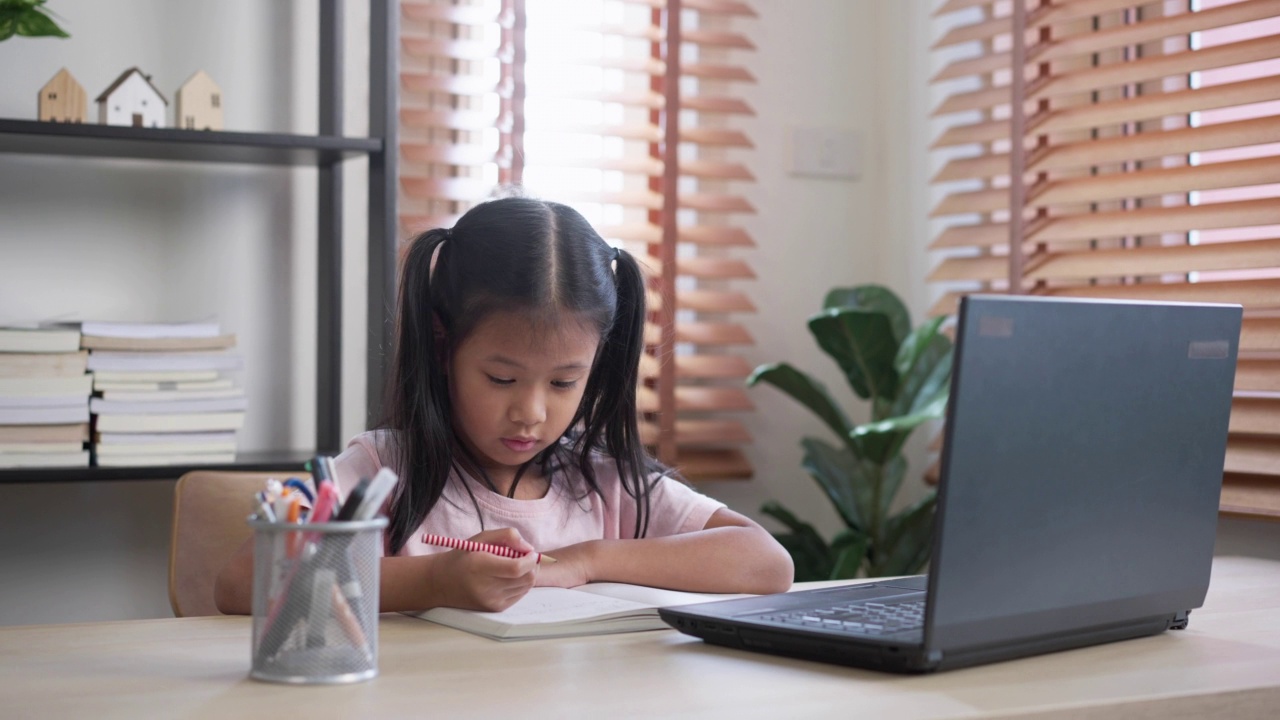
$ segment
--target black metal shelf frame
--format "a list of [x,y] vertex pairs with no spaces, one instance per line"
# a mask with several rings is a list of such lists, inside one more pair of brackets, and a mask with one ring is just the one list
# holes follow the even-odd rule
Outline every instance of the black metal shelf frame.
[[[378,421],[394,309],[397,230],[398,0],[370,0],[369,65],[369,137],[344,137],[342,120],[344,107],[342,0],[319,0],[319,131],[316,136],[267,133],[218,132],[163,128],[140,128],[0,119],[0,154],[32,154],[83,157],[318,167],[318,235],[316,437],[314,450],[239,454],[236,463],[201,468],[282,471],[300,469],[305,460],[316,453],[334,453],[340,449],[342,325],[343,183],[345,160],[368,157],[367,393],[366,425]],[[174,479],[193,467],[171,466],[140,466],[120,468],[21,468],[0,470],[0,484],[33,482],[144,479]]]

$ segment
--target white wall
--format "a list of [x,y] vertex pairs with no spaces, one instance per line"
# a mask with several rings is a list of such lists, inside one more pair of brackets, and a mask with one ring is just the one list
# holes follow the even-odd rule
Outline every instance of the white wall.
[[[102,317],[176,318],[215,314],[238,334],[250,368],[245,378],[252,406],[245,447],[308,446],[314,431],[314,171],[54,159],[0,154],[0,320],[42,318],[76,311]],[[927,0],[757,0],[755,84],[747,93],[758,114],[746,124],[758,149],[752,165],[760,181],[747,192],[761,212],[746,224],[760,245],[748,259],[768,272],[752,289],[761,311],[747,322],[757,341],[750,362],[786,360],[817,375],[855,416],[866,417],[833,364],[818,350],[804,324],[829,287],[869,282],[885,283],[902,294],[918,321],[935,296],[922,280],[933,261],[924,250],[935,228],[924,218],[934,198],[926,180],[937,161],[923,149],[940,128],[926,116],[935,101],[926,84],[931,70],[927,47],[938,32],[929,22]],[[73,39],[68,41],[16,39],[0,43],[0,66],[8,70],[0,91],[0,117],[35,118],[36,90],[65,64],[94,98],[122,69],[139,64],[168,95],[197,69],[205,69],[223,86],[228,130],[315,132],[316,16],[312,2],[169,3],[162,0],[59,0],[56,7]],[[0,486],[0,624],[167,616],[166,575],[172,482]],[[826,432],[805,410],[770,387],[751,391],[758,409],[751,419],[753,481],[706,483],[703,489],[753,517],[763,501],[776,498],[829,533],[839,525],[826,500],[800,468],[799,437]],[[364,178],[360,162],[348,164],[343,435],[361,430],[363,401]],[[840,181],[796,177],[788,173],[790,132],[796,126],[845,128],[861,133],[864,163],[860,180]],[[363,132],[365,12],[361,2],[348,2],[348,134]],[[1220,551],[1280,557],[1276,525],[1223,520]],[[912,468],[904,499],[918,495],[924,462],[923,433],[907,449]]]

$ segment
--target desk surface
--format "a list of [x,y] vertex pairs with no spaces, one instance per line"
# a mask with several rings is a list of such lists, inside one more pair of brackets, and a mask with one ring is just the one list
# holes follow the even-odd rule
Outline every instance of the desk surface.
[[1193,612],[1189,629],[1146,638],[928,676],[897,676],[713,647],[670,630],[607,636],[500,643],[400,615],[385,615],[381,622],[380,677],[356,685],[293,687],[248,680],[250,624],[244,617],[192,618],[0,628],[0,714],[7,718],[86,717],[368,717],[662,717],[682,716],[738,718],[847,717],[944,718],[1031,717],[1271,717],[1280,703],[1280,562],[1247,558],[1218,558],[1205,608]]

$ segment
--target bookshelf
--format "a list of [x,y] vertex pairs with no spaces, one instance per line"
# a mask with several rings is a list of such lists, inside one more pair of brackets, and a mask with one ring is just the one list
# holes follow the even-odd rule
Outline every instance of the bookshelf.
[[[315,453],[335,453],[343,446],[340,431],[341,347],[357,339],[344,337],[341,319],[342,298],[343,200],[344,165],[353,158],[368,158],[367,262],[366,421],[378,416],[386,361],[382,350],[391,346],[391,310],[394,306],[397,212],[398,0],[370,0],[368,104],[369,136],[348,138],[343,131],[345,100],[343,82],[344,33],[342,0],[319,0],[319,126],[317,135],[186,130],[173,128],[142,128],[0,119],[0,154],[27,154],[81,158],[119,158],[151,161],[205,164],[225,163],[270,166],[317,167],[318,224],[316,242],[317,258],[316,436],[313,448],[240,453],[233,464],[200,468],[275,471],[296,470]],[[192,467],[174,466],[141,466],[137,467],[23,468],[0,470],[0,484],[155,479],[175,479]]]

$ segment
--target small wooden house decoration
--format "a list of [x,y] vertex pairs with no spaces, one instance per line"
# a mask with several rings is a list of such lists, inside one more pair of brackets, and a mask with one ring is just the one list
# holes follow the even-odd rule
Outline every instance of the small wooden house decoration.
[[220,87],[202,70],[192,75],[177,91],[175,101],[175,127],[183,129],[208,130],[223,131],[223,114]]
[[99,123],[107,125],[118,125],[138,127],[165,127],[168,101],[151,82],[150,76],[145,75],[137,66],[123,72],[96,100],[99,107]]
[[84,123],[87,119],[87,95],[82,85],[63,67],[52,79],[41,88],[38,99],[38,116],[41,121]]

